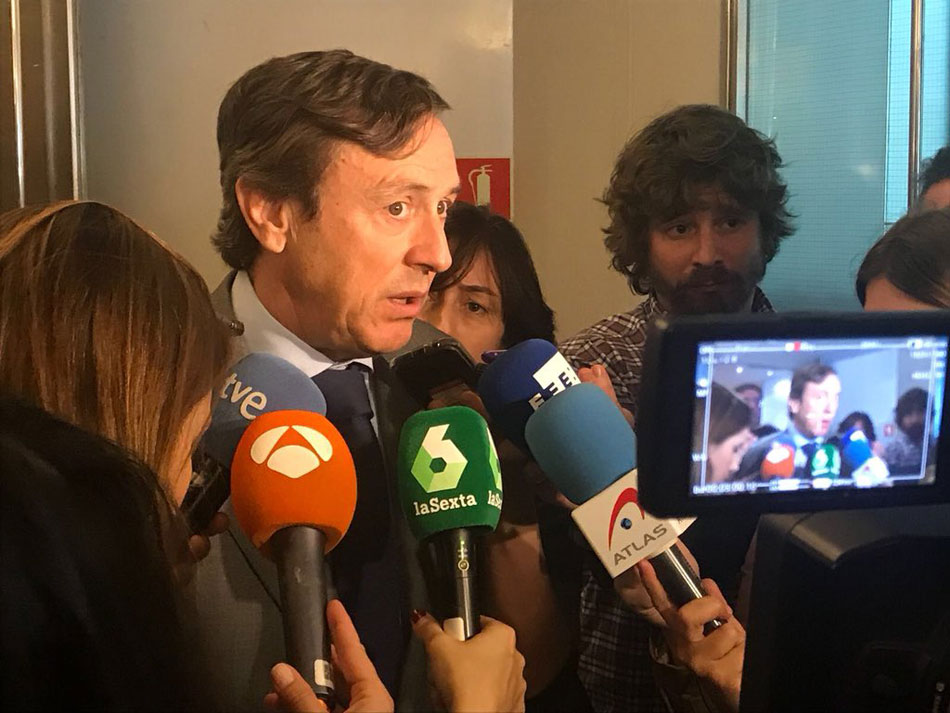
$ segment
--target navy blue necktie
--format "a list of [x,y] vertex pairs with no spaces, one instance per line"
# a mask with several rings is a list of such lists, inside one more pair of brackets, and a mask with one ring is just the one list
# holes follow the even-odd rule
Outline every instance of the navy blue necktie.
[[394,699],[410,633],[405,598],[405,578],[395,529],[392,522],[389,490],[380,446],[371,422],[373,414],[361,365],[354,363],[344,370],[326,370],[312,379],[326,397],[328,419],[341,433],[353,456],[357,472],[357,504],[352,524],[343,539],[330,555],[330,566],[339,597],[353,620],[362,642],[381,679]]

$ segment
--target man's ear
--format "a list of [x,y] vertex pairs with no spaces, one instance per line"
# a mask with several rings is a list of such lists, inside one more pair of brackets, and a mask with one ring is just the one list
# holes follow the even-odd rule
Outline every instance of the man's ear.
[[788,408],[792,415],[797,415],[801,407],[801,401],[798,399],[788,399]]
[[259,190],[248,185],[243,178],[239,178],[235,185],[235,193],[238,204],[247,225],[263,249],[273,253],[281,253],[285,248],[292,229],[293,214],[290,200],[274,200]]

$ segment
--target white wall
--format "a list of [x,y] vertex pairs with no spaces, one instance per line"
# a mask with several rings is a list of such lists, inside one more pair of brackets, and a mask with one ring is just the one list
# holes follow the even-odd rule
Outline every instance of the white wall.
[[80,48],[84,91],[88,197],[112,204],[135,217],[191,260],[213,287],[226,270],[209,243],[220,205],[215,130],[217,108],[226,90],[243,72],[269,57],[300,51],[341,47],[425,75],[454,109],[444,116],[459,156],[512,156],[512,0],[480,0],[476,3],[450,3],[431,0],[286,0],[265,3],[253,0],[79,0]]
[[684,103],[720,103],[721,0],[514,0],[514,135],[515,139],[514,218],[526,238],[539,269],[546,297],[557,313],[559,337],[565,338],[609,313],[631,309],[639,300],[629,290],[623,277],[609,269],[609,256],[603,246],[601,228],[607,224],[606,210],[597,200],[606,188],[614,161],[627,138],[657,115]]

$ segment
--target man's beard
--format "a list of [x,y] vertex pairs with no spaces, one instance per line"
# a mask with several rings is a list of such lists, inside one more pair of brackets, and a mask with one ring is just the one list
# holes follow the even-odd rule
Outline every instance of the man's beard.
[[671,313],[682,315],[738,312],[748,307],[754,288],[763,276],[765,269],[761,257],[756,257],[754,262],[745,273],[736,272],[721,265],[695,267],[685,280],[675,285],[671,285],[655,272],[651,277],[653,286],[657,293],[666,299]]

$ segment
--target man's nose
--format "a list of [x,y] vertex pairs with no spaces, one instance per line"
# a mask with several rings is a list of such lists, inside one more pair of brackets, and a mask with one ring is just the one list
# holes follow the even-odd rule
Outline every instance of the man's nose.
[[450,267],[452,260],[444,229],[444,221],[438,214],[423,218],[416,233],[414,243],[409,258],[411,264],[421,266],[425,271],[438,273],[446,270]]
[[711,223],[704,223],[699,224],[698,233],[698,242],[696,250],[693,257],[694,264],[705,265],[712,265],[720,261],[718,237]]

